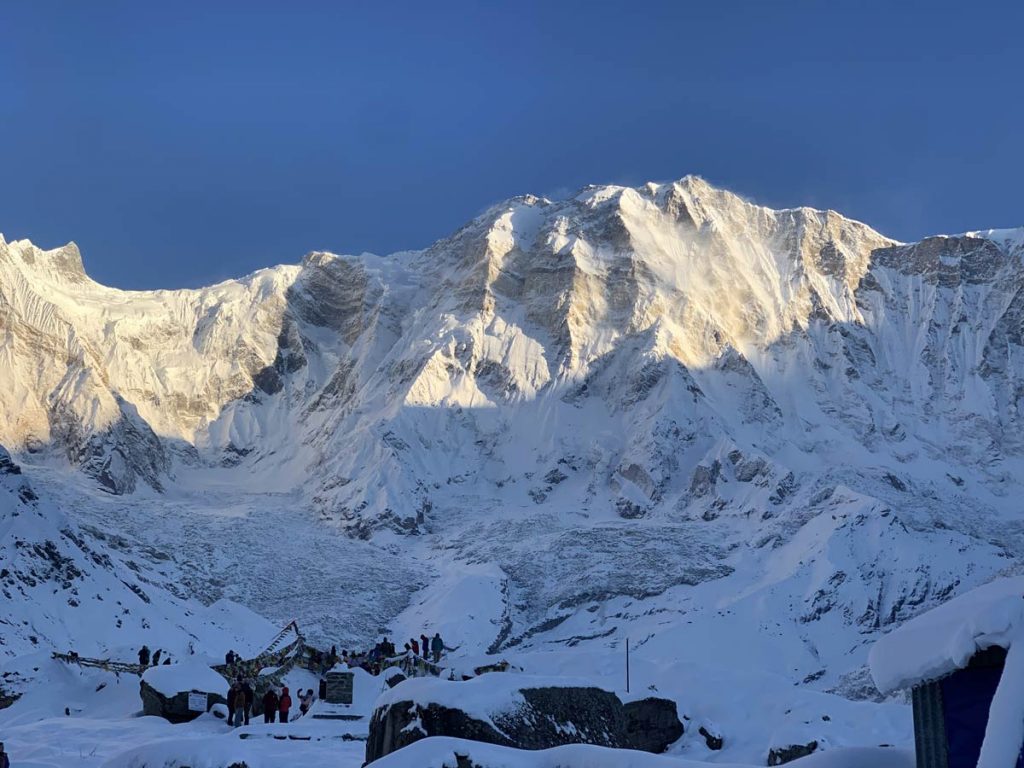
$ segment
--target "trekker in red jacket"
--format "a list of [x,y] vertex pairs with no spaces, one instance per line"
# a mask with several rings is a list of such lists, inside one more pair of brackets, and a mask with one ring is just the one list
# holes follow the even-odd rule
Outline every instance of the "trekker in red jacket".
[[282,690],[278,705],[279,717],[281,723],[288,723],[288,715],[292,701],[289,693],[289,689],[286,685]]

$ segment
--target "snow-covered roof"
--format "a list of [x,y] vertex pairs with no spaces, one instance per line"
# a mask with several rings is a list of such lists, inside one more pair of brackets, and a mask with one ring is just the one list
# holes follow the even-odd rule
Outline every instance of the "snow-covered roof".
[[960,596],[907,622],[876,642],[869,655],[871,674],[879,691],[886,693],[922,682],[936,679],[965,666],[977,651],[994,646],[1009,648],[1015,631],[1024,628],[1024,576],[996,580]]
[[153,666],[145,672],[142,679],[162,695],[170,697],[180,692],[197,691],[223,694],[229,686],[227,680],[203,662],[192,658],[176,664]]

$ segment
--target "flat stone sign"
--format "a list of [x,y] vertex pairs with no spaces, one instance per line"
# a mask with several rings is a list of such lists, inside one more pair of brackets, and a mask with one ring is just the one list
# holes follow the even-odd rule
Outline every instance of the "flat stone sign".
[[202,693],[190,692],[188,695],[188,705],[189,711],[198,712],[207,712],[207,693]]
[[327,673],[325,677],[327,686],[326,697],[325,699],[327,703],[338,704],[352,704],[353,700],[353,694],[354,674],[351,672],[332,672]]

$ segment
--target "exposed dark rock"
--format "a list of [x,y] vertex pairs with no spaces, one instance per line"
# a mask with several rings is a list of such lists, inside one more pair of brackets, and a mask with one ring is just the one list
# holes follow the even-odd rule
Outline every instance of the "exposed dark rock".
[[713,491],[719,478],[721,470],[721,464],[716,460],[709,465],[700,464],[694,469],[690,487],[690,492],[693,497],[701,497],[706,495]]
[[615,500],[616,511],[621,518],[628,519],[635,519],[643,517],[646,513],[646,509],[642,506],[626,498],[621,497]]
[[6,709],[15,703],[20,698],[20,694],[5,691],[4,689],[0,688],[0,710]]
[[280,372],[273,366],[267,366],[253,375],[253,383],[259,390],[269,395],[275,395],[283,389],[284,385]]
[[706,745],[710,750],[717,751],[722,749],[724,745],[724,740],[721,735],[708,729],[707,727],[702,725],[699,729],[698,732],[705,740]]
[[787,498],[792,495],[797,486],[794,474],[790,471],[782,480],[769,498],[770,502],[775,505],[779,505]]
[[625,704],[623,708],[626,721],[627,748],[656,753],[661,753],[684,734],[684,728],[679,718],[676,703],[670,700],[651,697]]
[[20,475],[22,472],[20,466],[15,463],[6,449],[0,446],[0,475]]
[[405,681],[406,679],[405,675],[400,672],[397,672],[386,677],[385,681],[389,688],[392,688]]
[[767,765],[772,766],[782,765],[793,761],[799,758],[805,757],[815,752],[819,743],[815,740],[805,744],[792,745],[785,747],[778,747],[770,749]]

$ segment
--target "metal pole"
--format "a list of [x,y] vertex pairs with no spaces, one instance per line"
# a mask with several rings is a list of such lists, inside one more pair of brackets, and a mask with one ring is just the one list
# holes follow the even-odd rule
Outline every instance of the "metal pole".
[[629,652],[629,640],[627,636],[626,641],[626,693],[628,694],[630,690],[630,675]]

